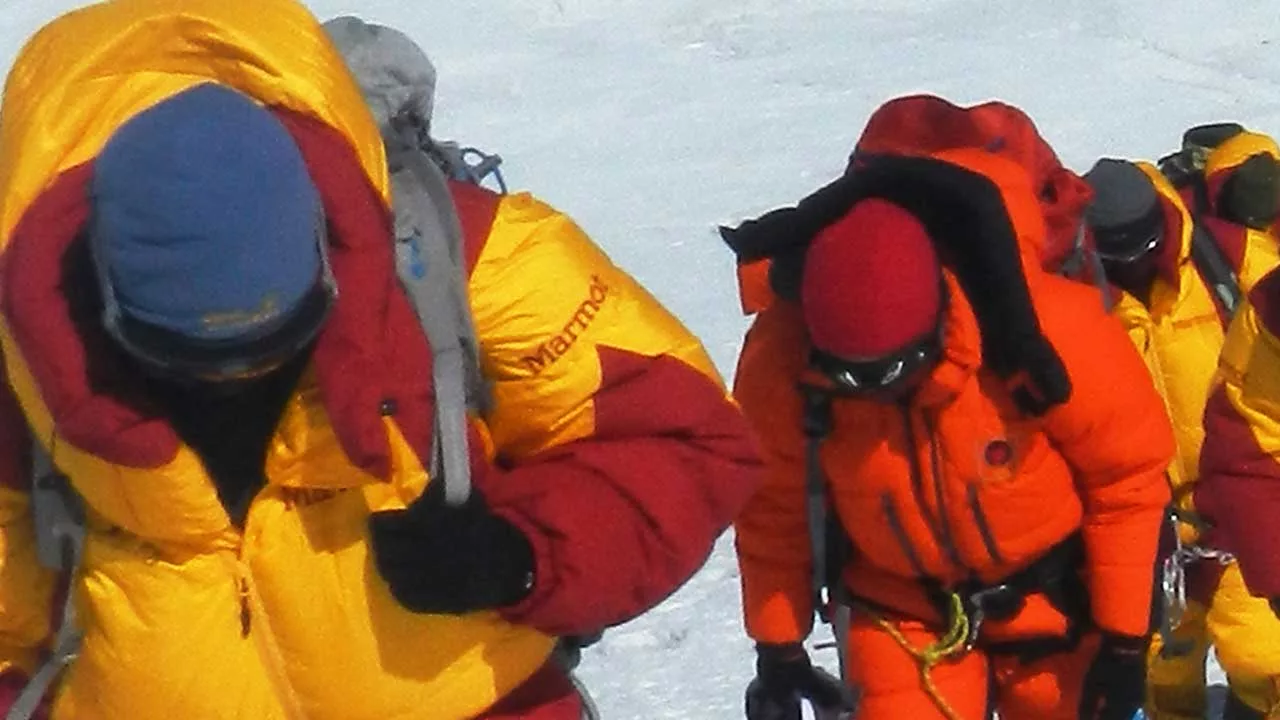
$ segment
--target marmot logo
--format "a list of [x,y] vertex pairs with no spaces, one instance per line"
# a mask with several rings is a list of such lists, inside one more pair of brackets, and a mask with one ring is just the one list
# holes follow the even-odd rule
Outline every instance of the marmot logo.
[[331,489],[315,488],[305,488],[283,487],[281,491],[281,497],[287,509],[304,508],[324,502],[346,492],[348,488]]
[[538,375],[561,358],[578,340],[581,334],[592,324],[608,297],[610,289],[599,275],[592,275],[587,297],[581,302],[561,331],[538,346],[535,353],[523,357],[521,361],[532,374]]

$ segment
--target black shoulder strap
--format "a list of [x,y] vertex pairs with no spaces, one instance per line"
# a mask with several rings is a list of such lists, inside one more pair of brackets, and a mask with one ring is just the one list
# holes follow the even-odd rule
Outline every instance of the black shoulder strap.
[[1229,323],[1243,299],[1238,277],[1217,241],[1198,219],[1197,214],[1193,214],[1193,224],[1191,244],[1191,257],[1196,269],[1209,287],[1215,303]]
[[[1193,170],[1181,176],[1182,186],[1191,185],[1192,197],[1189,209],[1192,221],[1191,258],[1197,270],[1208,286],[1215,302],[1226,321],[1230,322],[1243,299],[1238,277],[1213,234],[1204,225],[1200,218],[1211,209],[1207,183],[1202,172]],[[1180,187],[1171,175],[1175,185]]]
[[[852,542],[832,508],[826,475],[821,464],[820,451],[822,444],[833,430],[832,395],[823,389],[801,385],[799,389],[804,401],[803,429],[806,439],[806,510],[811,562],[811,595],[814,608],[819,618],[831,626],[840,669],[840,678],[847,680],[847,642],[851,612],[842,577],[843,571],[853,552]],[[819,644],[817,648],[832,647]]]

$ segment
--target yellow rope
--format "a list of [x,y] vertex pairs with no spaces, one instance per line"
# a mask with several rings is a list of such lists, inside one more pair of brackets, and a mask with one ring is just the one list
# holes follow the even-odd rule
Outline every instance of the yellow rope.
[[970,627],[969,619],[964,610],[963,601],[958,594],[951,593],[949,598],[951,625],[947,632],[934,643],[924,648],[915,648],[900,630],[876,612],[859,604],[858,610],[865,613],[903,649],[916,660],[920,668],[921,681],[926,692],[948,720],[963,720],[942,696],[933,680],[932,670],[941,661],[966,651]]

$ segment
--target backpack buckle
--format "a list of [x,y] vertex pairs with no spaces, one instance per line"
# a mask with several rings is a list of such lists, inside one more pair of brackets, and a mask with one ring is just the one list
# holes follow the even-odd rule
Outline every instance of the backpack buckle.
[[1002,583],[967,594],[965,612],[969,618],[969,632],[965,647],[970,650],[976,645],[981,628],[987,620],[998,622],[1009,620],[1018,614],[1025,606],[1025,593],[1007,583]]

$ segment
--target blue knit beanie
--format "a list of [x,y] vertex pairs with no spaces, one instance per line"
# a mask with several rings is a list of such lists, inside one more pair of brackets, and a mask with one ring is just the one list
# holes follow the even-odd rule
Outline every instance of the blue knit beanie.
[[323,269],[322,204],[297,146],[280,120],[246,96],[217,84],[203,84],[182,92],[133,117],[114,133],[96,160],[92,182],[93,218],[89,234],[95,261],[108,294],[125,318],[196,342],[220,345],[260,341],[287,323],[292,310],[317,286]]

